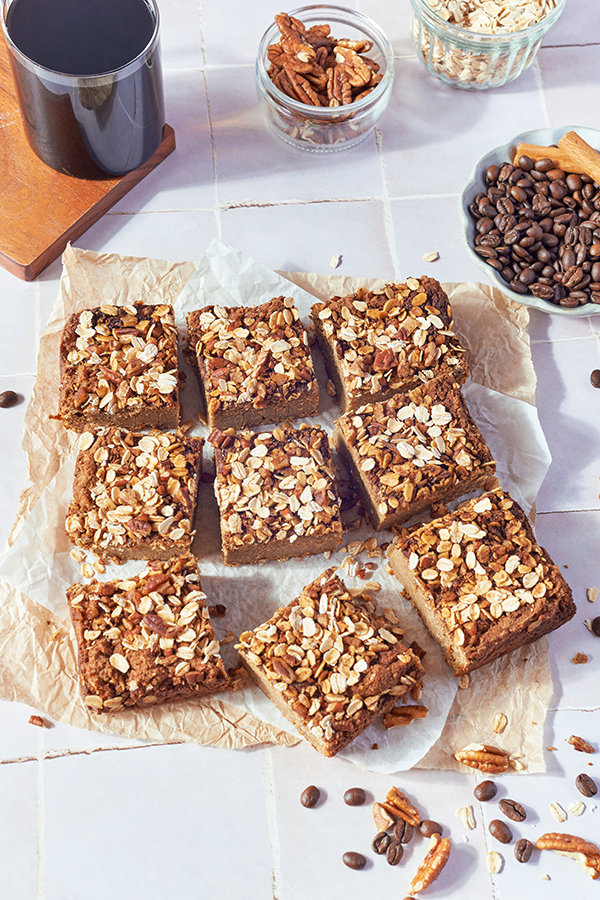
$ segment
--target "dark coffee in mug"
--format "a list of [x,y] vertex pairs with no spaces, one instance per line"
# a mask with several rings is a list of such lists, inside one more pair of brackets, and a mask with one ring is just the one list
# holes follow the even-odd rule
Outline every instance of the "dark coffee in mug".
[[9,0],[5,5],[3,27],[8,40],[25,131],[32,148],[43,161],[57,170],[74,176],[91,178],[123,174],[141,165],[159,148],[164,124],[164,107],[158,33],[158,10],[152,0]]

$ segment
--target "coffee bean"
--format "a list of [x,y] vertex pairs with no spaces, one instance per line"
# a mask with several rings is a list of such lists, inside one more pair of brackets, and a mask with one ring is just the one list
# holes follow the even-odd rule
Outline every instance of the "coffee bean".
[[366,864],[366,858],[360,853],[354,851],[344,852],[342,857],[343,863],[348,867],[354,870],[360,870],[364,868]]
[[528,862],[532,854],[533,848],[532,842],[523,838],[516,843],[514,852],[517,860],[522,863]]
[[496,784],[490,780],[485,780],[476,786],[473,792],[476,799],[483,801],[487,801],[492,799],[496,796],[497,790]]
[[18,400],[18,396],[14,391],[8,390],[0,393],[0,408],[7,408],[12,406],[16,404]]
[[509,799],[501,799],[498,804],[501,811],[510,819],[517,822],[525,821],[526,813],[523,807],[516,801]]
[[402,858],[403,854],[403,848],[400,842],[394,839],[392,839],[389,844],[386,853],[386,860],[388,864],[394,866],[398,864]]
[[595,388],[600,388],[600,369],[595,369],[591,372],[590,379],[591,383]]
[[364,804],[366,800],[366,792],[361,788],[350,788],[344,794],[344,802],[350,806],[360,806]]
[[311,785],[302,792],[300,799],[302,805],[307,808],[312,808],[316,806],[320,798],[320,791],[315,785]]
[[493,837],[502,843],[509,844],[513,837],[510,829],[503,821],[495,819],[489,823],[489,830]]
[[399,819],[395,825],[393,831],[394,836],[400,843],[404,844],[408,843],[412,839],[414,830],[412,825],[408,823],[403,819]]
[[595,796],[597,792],[597,788],[595,783],[589,775],[583,773],[578,775],[575,782],[577,788],[584,796],[589,797]]
[[430,837],[434,834],[442,834],[443,830],[442,826],[437,822],[433,820],[425,819],[420,824],[418,827],[419,832],[426,837]]
[[383,831],[377,834],[373,840],[371,846],[372,849],[376,854],[381,855],[385,854],[391,841],[390,835]]

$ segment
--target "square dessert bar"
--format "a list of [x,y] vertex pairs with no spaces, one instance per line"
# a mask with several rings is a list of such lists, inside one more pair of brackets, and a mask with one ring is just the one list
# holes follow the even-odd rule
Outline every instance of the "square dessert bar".
[[76,459],[72,500],[68,510],[65,525],[67,535],[74,544],[101,557],[116,557],[122,559],[163,559],[189,552],[193,538],[199,476],[202,465],[203,438],[187,438],[181,432],[171,433],[164,432],[134,433],[118,427],[83,433],[79,442],[81,448]]
[[195,367],[209,427],[239,429],[264,423],[278,423],[288,419],[316,415],[319,393],[306,333],[292,298],[280,296],[260,306],[227,308],[211,305],[187,315],[189,348],[194,352],[190,360]]
[[395,543],[390,556],[391,566],[434,639],[440,645],[446,660],[457,676],[481,667],[515,648],[525,645],[558,628],[572,618],[576,610],[570,589],[546,551],[537,544],[530,524],[522,509],[506,492],[496,489],[464,503],[455,512],[437,519],[415,530]]
[[79,674],[86,707],[96,712],[113,712],[133,707],[146,707],[166,700],[196,698],[227,688],[229,681],[205,603],[195,558],[188,555],[165,561],[149,561],[145,574],[113,582],[99,582],[95,580],[88,584],[74,584],[67,590],[67,600],[76,637]]
[[298,429],[276,427],[272,432],[225,435],[216,429],[208,436],[215,449],[215,492],[220,514],[223,563],[230,565],[296,557],[337,549],[342,540],[340,508],[328,437],[322,429],[314,426],[303,425]]
[[135,429],[149,427],[169,429],[179,425],[177,334],[172,307],[168,305],[147,305],[140,302],[132,305],[99,307],[71,315],[64,328],[60,348],[60,372],[61,380],[58,418],[70,429],[82,431],[98,426],[117,426]]
[[361,290],[344,297],[335,297],[325,303],[314,304],[311,311],[319,346],[323,354],[328,374],[333,383],[343,412],[355,410],[366,403],[382,401],[399,391],[407,391],[436,376],[445,375],[461,385],[469,373],[464,349],[452,330],[452,314],[447,295],[435,279],[424,277],[407,279],[406,284],[388,284],[380,291]]
[[402,643],[403,632],[393,614],[378,615],[368,594],[352,598],[334,568],[330,568],[303,590],[298,598],[276,611],[268,621],[251,631],[242,632],[237,646],[241,662],[261,689],[312,746],[327,757],[333,756],[362,732],[379,716],[412,690],[420,691],[424,670],[416,652]]
[[478,487],[492,487],[495,462],[456,385],[440,377],[407,393],[399,393],[382,403],[370,403],[353,412],[342,415],[337,421],[333,437],[333,443],[347,467],[360,494],[368,518],[374,530],[389,528],[425,510],[432,504],[444,503],[468,493]]

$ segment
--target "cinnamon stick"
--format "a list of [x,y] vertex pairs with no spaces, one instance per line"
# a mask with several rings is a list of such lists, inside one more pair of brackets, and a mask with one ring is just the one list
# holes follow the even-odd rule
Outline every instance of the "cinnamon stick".
[[595,182],[600,184],[600,153],[593,148],[582,138],[576,132],[572,131],[564,135],[558,142],[559,148],[567,153],[570,157],[574,164],[581,165],[581,171],[591,177]]
[[547,158],[551,159],[557,167],[568,173],[586,174],[596,182],[600,184],[600,153],[593,148],[575,132],[571,131],[558,140],[558,146],[543,146],[524,143],[518,143],[512,164],[518,165],[518,159],[522,156],[527,156],[535,162]]

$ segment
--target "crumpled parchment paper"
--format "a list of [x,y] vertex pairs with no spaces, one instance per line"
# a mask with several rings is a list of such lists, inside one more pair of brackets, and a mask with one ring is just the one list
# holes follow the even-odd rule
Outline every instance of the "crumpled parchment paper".
[[[81,577],[64,530],[64,517],[70,497],[77,438],[51,416],[58,408],[58,348],[65,319],[71,312],[108,302],[119,304],[138,300],[173,303],[183,345],[186,312],[216,302],[224,306],[258,304],[280,294],[294,297],[305,325],[312,302],[378,282],[303,273],[276,273],[221,242],[213,241],[198,264],[131,258],[66,248],[59,296],[41,340],[36,384],[26,417],[24,440],[32,483],[22,494],[9,548],[0,565],[0,698],[20,700],[72,725],[141,740],[198,742],[236,749],[269,741],[291,745],[299,739],[294,729],[253,684],[197,702],[169,703],[146,710],[96,716],[81,702],[65,589]],[[226,617],[214,620],[226,665],[235,666],[234,636],[259,624],[332,564],[351,588],[364,584],[354,576],[350,557],[378,565],[371,577],[382,586],[375,598],[379,606],[393,608],[402,622],[408,643],[415,639],[427,652],[424,662],[427,672],[421,701],[429,710],[427,718],[387,731],[377,722],[339,755],[367,768],[389,773],[419,766],[431,768],[461,768],[451,753],[474,740],[495,743],[522,758],[529,772],[543,770],[542,726],[552,690],[545,638],[472,674],[469,689],[460,691],[439,650],[401,592],[403,587],[387,572],[385,554],[369,558],[363,542],[373,535],[367,525],[347,533],[344,552],[252,566],[226,567],[221,564],[217,506],[210,483],[201,485],[194,547],[209,604],[224,604]],[[534,406],[535,378],[529,348],[527,311],[484,284],[444,284],[451,300],[457,333],[468,350],[472,374],[463,394],[496,459],[498,480],[530,514],[550,459]],[[206,436],[207,430],[198,420],[198,388],[182,352],[179,365],[187,373],[183,419],[195,422],[190,433]],[[325,389],[326,377],[317,351],[314,357],[322,393],[317,421],[330,433],[339,410]],[[144,563],[134,562],[107,567],[105,579],[143,570]],[[495,713],[506,713],[509,725],[502,736],[492,734]],[[390,533],[377,535],[379,545],[390,541]],[[211,469],[210,449],[205,455],[205,468]]]

